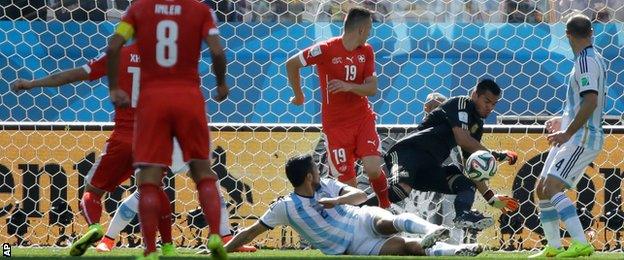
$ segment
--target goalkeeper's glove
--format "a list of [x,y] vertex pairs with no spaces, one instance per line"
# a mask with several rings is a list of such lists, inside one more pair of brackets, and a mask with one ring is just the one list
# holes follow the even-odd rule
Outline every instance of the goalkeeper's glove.
[[511,213],[516,211],[519,207],[519,203],[517,199],[505,195],[495,194],[492,190],[488,190],[484,195],[484,198],[489,202],[487,203],[493,207],[500,209],[504,213]]
[[516,163],[518,156],[516,152],[507,150],[502,150],[504,151],[491,151],[491,153],[498,162],[507,160],[509,164],[509,165],[513,165]]

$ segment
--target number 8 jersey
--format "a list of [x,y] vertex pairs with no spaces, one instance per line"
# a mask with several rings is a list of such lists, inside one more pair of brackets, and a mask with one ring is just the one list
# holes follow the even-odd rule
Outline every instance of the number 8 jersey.
[[142,72],[141,79],[142,91],[153,87],[190,86],[199,86],[198,63],[202,41],[208,35],[215,35],[219,34],[216,24],[216,17],[213,11],[205,4],[195,1],[177,1],[141,0],[132,4],[128,9],[116,31],[127,39],[134,37],[136,39],[140,54],[142,58],[141,63]]
[[324,41],[320,42],[299,52],[299,59],[304,66],[316,65],[322,92],[322,121],[323,127],[350,124],[371,118],[374,120],[375,115],[369,104],[367,97],[348,92],[329,93],[327,86],[328,82],[335,79],[350,83],[363,84],[366,78],[375,75],[375,59],[372,46],[368,44],[362,45],[351,51],[346,50],[341,37],[337,37]]

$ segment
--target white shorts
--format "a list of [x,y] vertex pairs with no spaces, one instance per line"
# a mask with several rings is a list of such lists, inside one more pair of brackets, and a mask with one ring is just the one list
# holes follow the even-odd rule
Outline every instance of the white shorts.
[[569,188],[574,188],[584,173],[585,168],[592,162],[593,162],[601,150],[593,150],[571,144],[565,144],[558,147],[554,147],[550,150],[539,178],[545,178],[548,176],[554,177],[560,180]]
[[392,218],[393,214],[388,211],[378,207],[363,206],[359,212],[357,224],[354,231],[354,237],[346,251],[347,255],[379,255],[381,249],[385,242],[393,236],[382,235],[377,232],[374,227],[375,220],[383,217]]

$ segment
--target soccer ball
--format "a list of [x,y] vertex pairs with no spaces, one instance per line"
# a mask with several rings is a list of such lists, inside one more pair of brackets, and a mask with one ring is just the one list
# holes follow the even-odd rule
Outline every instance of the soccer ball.
[[493,155],[489,152],[484,150],[480,150],[475,152],[466,160],[466,164],[464,168],[465,174],[471,179],[476,181],[480,181],[489,180],[493,176],[494,176],[497,170],[497,164],[496,160]]

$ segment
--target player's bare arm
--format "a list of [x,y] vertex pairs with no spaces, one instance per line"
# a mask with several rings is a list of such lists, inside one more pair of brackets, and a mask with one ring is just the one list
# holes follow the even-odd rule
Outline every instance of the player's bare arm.
[[121,50],[126,41],[126,38],[116,33],[109,40],[109,44],[106,53],[108,57],[107,68],[107,73],[109,84],[109,89],[111,102],[116,106],[125,107],[129,106],[130,102],[130,99],[127,93],[118,87],[118,73],[119,61]]
[[452,129],[454,137],[456,142],[461,148],[464,152],[473,153],[479,150],[489,150],[485,147],[477,140],[470,135],[469,131],[460,127],[453,127]]
[[58,87],[67,84],[87,80],[89,75],[83,68],[75,68],[52,74],[46,77],[40,79],[30,80],[19,79],[12,83],[11,86],[12,91],[17,92],[24,90],[29,90],[36,87]]
[[560,130],[547,136],[547,139],[551,145],[558,146],[563,144],[567,142],[572,136],[575,133],[584,125],[585,125],[597,106],[598,100],[598,94],[593,92],[589,92],[584,94],[582,98],[581,106],[577,114],[572,121],[565,130]]
[[204,40],[207,44],[209,48],[211,54],[212,62],[212,69],[216,79],[217,89],[217,93],[214,97],[215,101],[220,102],[226,99],[229,93],[229,89],[225,81],[226,67],[227,62],[226,60],[225,53],[221,44],[221,38],[217,35],[207,35]]
[[378,87],[377,84],[377,77],[373,75],[365,79],[364,84],[357,84],[336,79],[330,80],[328,84],[328,90],[330,93],[349,92],[362,96],[372,96],[376,95]]
[[560,117],[553,117],[545,122],[545,127],[549,134],[550,133],[554,133],[560,130],[561,128],[561,122],[562,118]]
[[243,245],[250,243],[253,239],[265,232],[269,229],[259,221],[256,221],[253,225],[247,228],[242,230],[241,232],[237,234],[224,246],[227,252],[234,252],[238,248]]
[[350,186],[346,186],[340,191],[340,196],[332,198],[322,198],[317,201],[325,207],[323,208],[332,208],[337,205],[347,204],[352,205],[359,205],[363,203],[367,200],[367,196],[365,192],[359,189]]
[[[460,127],[453,127],[452,129],[453,133],[456,143],[460,146],[462,150],[469,153],[473,153],[479,150],[489,150],[479,142],[479,141],[472,137],[468,131]],[[518,156],[515,152],[507,150],[501,151],[491,151],[492,155],[499,161],[507,161],[510,165],[514,165],[516,163]]]
[[289,84],[293,90],[293,97],[291,97],[290,102],[295,105],[301,105],[305,102],[305,98],[301,88],[300,69],[304,66],[299,58],[299,54],[297,54],[292,56],[287,60],[286,65],[287,75]]

